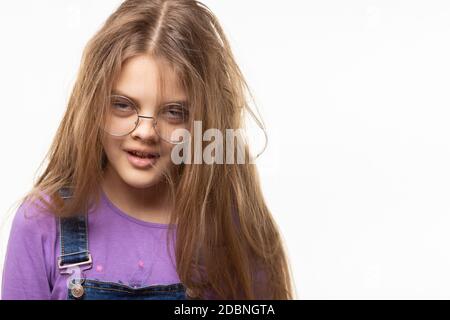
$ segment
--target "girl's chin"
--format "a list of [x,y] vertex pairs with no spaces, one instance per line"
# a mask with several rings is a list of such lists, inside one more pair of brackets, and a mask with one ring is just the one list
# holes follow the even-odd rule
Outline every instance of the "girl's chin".
[[146,178],[142,177],[130,176],[123,178],[124,182],[131,187],[138,189],[144,189],[152,187],[162,182],[162,177],[160,176],[154,176]]

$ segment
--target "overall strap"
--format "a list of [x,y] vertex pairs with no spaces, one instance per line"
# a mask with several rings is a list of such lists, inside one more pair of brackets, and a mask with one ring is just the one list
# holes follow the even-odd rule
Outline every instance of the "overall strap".
[[[87,215],[83,214],[72,217],[62,217],[58,218],[59,233],[60,239],[60,255],[58,258],[58,267],[61,273],[70,273],[69,268],[77,266],[79,267],[84,266],[84,269],[88,269],[92,267],[92,258],[88,249],[88,232]],[[71,192],[69,188],[66,187],[59,190],[59,194],[64,200],[71,197]]]

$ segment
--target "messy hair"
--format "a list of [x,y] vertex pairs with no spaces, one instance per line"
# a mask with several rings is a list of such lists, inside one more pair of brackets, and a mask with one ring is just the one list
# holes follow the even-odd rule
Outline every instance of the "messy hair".
[[[188,96],[192,117],[202,121],[203,129],[216,128],[222,130],[241,127],[243,123],[243,111],[249,109],[250,90],[235,60],[229,43],[215,15],[203,4],[194,0],[126,0],[118,7],[89,41],[84,49],[79,70],[62,120],[46,157],[45,166],[25,199],[38,199],[55,215],[69,215],[87,210],[100,202],[100,184],[107,160],[102,143],[103,133],[101,129],[114,82],[118,78],[125,60],[140,55],[149,55],[167,60],[177,73]],[[293,292],[289,264],[281,235],[263,196],[256,166],[250,163],[236,165],[215,164],[182,164],[175,177],[166,176],[170,182],[174,211],[171,215],[171,224],[176,225],[175,252],[177,271],[181,282],[200,298],[225,299],[293,299]],[[58,193],[59,188],[72,187],[72,198],[63,202]]]

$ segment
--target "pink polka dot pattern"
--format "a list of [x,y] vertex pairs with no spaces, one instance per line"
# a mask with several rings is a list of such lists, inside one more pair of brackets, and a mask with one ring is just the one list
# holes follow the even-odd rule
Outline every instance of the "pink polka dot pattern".
[[141,260],[139,260],[138,264],[139,268],[143,268],[144,266],[144,262]]
[[101,265],[97,265],[96,268],[97,273],[98,272],[102,272],[103,270],[103,266]]

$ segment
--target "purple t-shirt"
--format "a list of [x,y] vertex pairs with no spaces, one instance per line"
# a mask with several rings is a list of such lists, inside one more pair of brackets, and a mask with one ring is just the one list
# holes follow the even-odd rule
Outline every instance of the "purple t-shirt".
[[[84,271],[87,278],[119,283],[135,287],[139,287],[158,284],[170,284],[180,282],[176,270],[173,241],[170,241],[170,254],[167,250],[167,239],[168,225],[148,222],[133,218],[122,211],[111,202],[103,191],[100,205],[89,213],[88,225],[89,233],[89,248],[93,261],[92,269]],[[57,265],[57,258],[60,254],[59,239],[59,233],[55,217],[50,213],[44,212],[42,208],[25,203],[20,206],[15,215],[9,239],[3,273],[2,288],[2,299],[67,299],[68,290],[67,285],[68,275],[60,274]]]

